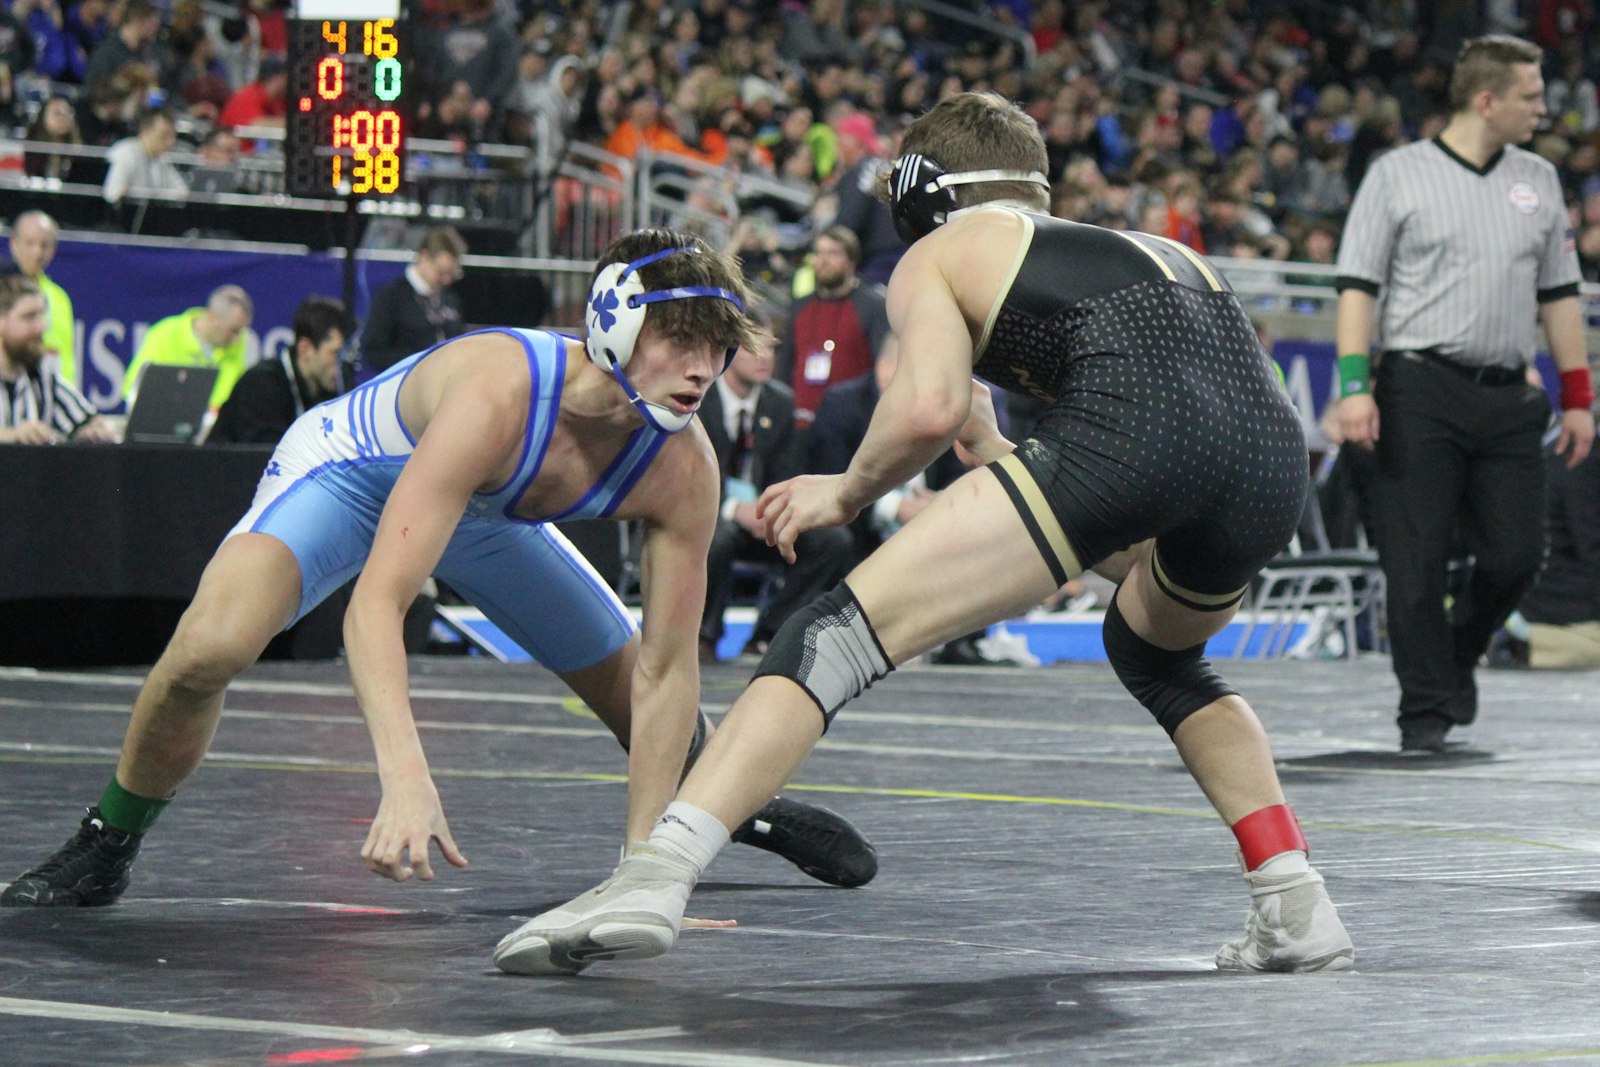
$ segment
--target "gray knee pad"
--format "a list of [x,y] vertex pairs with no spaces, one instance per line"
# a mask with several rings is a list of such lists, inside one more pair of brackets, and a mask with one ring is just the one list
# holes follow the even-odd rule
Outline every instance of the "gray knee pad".
[[893,669],[857,599],[847,585],[843,583],[793,614],[778,631],[754,676],[781,676],[796,682],[815,701],[823,715],[825,732],[839,708]]
[[1112,667],[1124,685],[1153,715],[1171,737],[1188,716],[1220,698],[1237,694],[1220,677],[1205,657],[1203,644],[1180,650],[1161,649],[1138,636],[1128,624],[1113,599],[1103,623],[1103,643]]

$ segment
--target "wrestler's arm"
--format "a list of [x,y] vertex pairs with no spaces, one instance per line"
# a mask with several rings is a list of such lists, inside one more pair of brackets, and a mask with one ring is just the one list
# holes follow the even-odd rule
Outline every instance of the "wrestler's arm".
[[629,803],[627,841],[644,841],[677,789],[699,709],[698,635],[706,596],[706,565],[719,507],[720,482],[713,450],[698,422],[668,442],[652,467],[648,482],[635,491],[643,500],[644,535],[641,552],[642,637],[631,686],[631,736],[629,748]]
[[914,244],[893,272],[888,290],[887,309],[891,329],[898,339],[899,361],[894,376],[876,404],[867,433],[839,485],[839,502],[851,515],[921,472],[950,447],[969,417],[972,400],[972,344],[968,327],[941,263],[951,252],[941,234]]
[[505,387],[505,377],[492,372],[497,363],[486,359],[481,369],[459,375],[440,391],[437,403],[384,508],[367,562],[355,587],[344,623],[345,646],[356,696],[373,741],[382,791],[381,804],[361,854],[372,871],[399,881],[433,877],[427,847],[432,837],[447,860],[458,867],[466,864],[450,836],[411,713],[402,625],[405,612],[442,556],[475,488],[488,482],[520,442],[527,398]]
[[968,328],[942,262],[956,259],[962,239],[941,232],[916,243],[896,267],[890,282],[887,305],[891,329],[898,339],[899,361],[893,378],[876,403],[865,437],[842,475],[804,475],[766,488],[757,504],[766,539],[791,563],[795,562],[795,544],[800,534],[810,529],[847,524],[865,507],[918,474],[949,448],[968,421],[972,403],[972,345]]

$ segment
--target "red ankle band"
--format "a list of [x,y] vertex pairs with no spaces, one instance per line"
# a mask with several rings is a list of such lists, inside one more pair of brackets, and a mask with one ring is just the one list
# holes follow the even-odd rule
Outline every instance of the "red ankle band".
[[1309,848],[1292,809],[1285,803],[1254,811],[1239,820],[1232,827],[1240,848],[1247,871],[1253,871],[1274,857],[1289,851],[1303,851],[1309,854]]

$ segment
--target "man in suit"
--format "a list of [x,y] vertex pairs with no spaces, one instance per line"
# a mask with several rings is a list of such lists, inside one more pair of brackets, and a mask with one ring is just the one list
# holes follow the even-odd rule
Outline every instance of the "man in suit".
[[723,632],[723,615],[732,591],[732,570],[735,560],[760,561],[782,568],[782,586],[762,608],[745,651],[759,654],[791,613],[841,580],[856,560],[851,533],[845,528],[826,528],[808,532],[796,545],[796,562],[790,566],[762,537],[756,514],[756,501],[762,489],[802,473],[803,456],[800,436],[795,425],[793,392],[773,379],[773,337],[764,331],[758,341],[740,347],[729,369],[707,393],[699,413],[723,472],[722,508],[708,558],[706,608],[700,634],[701,660],[712,661]]
[[443,225],[429,230],[418,248],[415,259],[402,275],[375,293],[361,339],[361,362],[373,372],[381,372],[401,359],[460,335],[465,329],[460,299],[450,288],[462,277],[461,261],[468,251],[464,240],[454,229]]

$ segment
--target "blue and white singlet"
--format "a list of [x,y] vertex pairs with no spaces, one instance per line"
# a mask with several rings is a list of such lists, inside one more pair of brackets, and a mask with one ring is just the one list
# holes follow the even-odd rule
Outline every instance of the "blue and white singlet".
[[[480,330],[516,337],[525,349],[532,381],[528,419],[518,467],[504,485],[473,496],[434,574],[476,606],[547,668],[566,672],[598,663],[621,647],[636,629],[631,617],[608,585],[551,523],[559,520],[608,517],[638,482],[667,437],[643,425],[595,484],[571,508],[530,522],[511,513],[538,474],[555,426],[566,369],[566,338],[543,330]],[[409,356],[368,382],[303,414],[287,431],[266,467],[251,508],[229,534],[264,533],[281,540],[297,558],[301,573],[301,598],[296,621],[359,572],[369,553],[382,510],[416,442],[399,414],[399,394],[408,373],[437,348]]]

